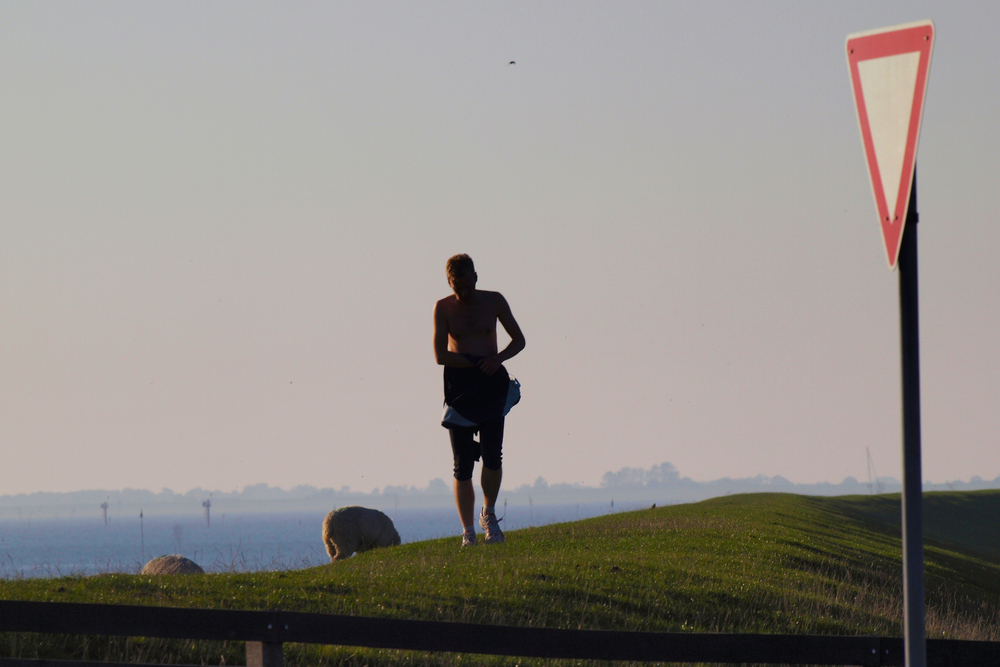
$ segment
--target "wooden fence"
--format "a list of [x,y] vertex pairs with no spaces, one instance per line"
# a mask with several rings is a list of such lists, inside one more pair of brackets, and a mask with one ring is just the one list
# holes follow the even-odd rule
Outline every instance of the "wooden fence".
[[[0,632],[19,632],[233,641],[246,642],[248,667],[282,667],[284,642],[525,657],[676,662],[811,664],[818,665],[904,665],[903,642],[900,638],[758,634],[695,633],[661,633],[514,627],[273,611],[214,610],[115,605],[11,601],[0,601]],[[1000,665],[1000,642],[928,640],[928,666]],[[48,665],[63,667],[116,667],[113,663],[29,660],[0,657],[0,667],[40,667]]]

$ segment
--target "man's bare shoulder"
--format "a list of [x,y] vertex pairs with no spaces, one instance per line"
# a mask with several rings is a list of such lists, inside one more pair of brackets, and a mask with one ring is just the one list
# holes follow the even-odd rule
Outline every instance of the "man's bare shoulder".
[[480,294],[484,301],[493,305],[506,304],[506,300],[500,292],[480,290]]
[[[502,294],[498,292],[483,290],[476,290],[476,299],[473,306],[476,310],[487,308],[492,310],[502,308],[506,306],[506,301]],[[435,312],[441,312],[445,313],[452,312],[459,307],[460,302],[456,295],[452,294],[437,301],[434,308]]]
[[457,297],[454,295],[450,295],[440,299],[435,303],[434,310],[436,312],[446,312],[454,308],[457,302]]

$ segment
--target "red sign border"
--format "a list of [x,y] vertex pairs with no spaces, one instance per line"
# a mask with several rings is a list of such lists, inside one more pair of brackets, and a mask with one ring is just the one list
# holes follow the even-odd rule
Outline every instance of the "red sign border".
[[[856,108],[875,202],[890,268],[896,265],[907,213],[921,123],[926,86],[935,33],[932,20],[852,35],[847,38],[846,48]],[[885,198],[881,174],[878,167],[857,64],[861,61],[913,52],[920,53],[915,87],[898,194],[891,215]]]

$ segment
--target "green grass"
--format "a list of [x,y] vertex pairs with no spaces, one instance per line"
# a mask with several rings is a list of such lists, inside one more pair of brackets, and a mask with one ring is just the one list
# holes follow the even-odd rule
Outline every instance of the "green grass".
[[[409,544],[362,554],[343,562],[299,571],[163,577],[121,575],[0,582],[0,598],[9,599],[112,603],[210,608],[267,609],[524,626],[645,631],[738,632],[900,636],[902,607],[898,496],[811,497],[754,493],[509,532],[507,544],[461,550],[458,537]],[[1000,640],[1000,541],[995,531],[1000,492],[930,493],[925,504],[928,541],[925,549],[928,637]],[[66,637],[41,640],[38,636],[7,634],[0,639],[0,655],[25,657],[127,659],[239,664],[243,661],[241,644]],[[286,664],[481,664],[490,660],[479,656],[287,646]],[[541,661],[494,660],[494,664],[549,664]]]

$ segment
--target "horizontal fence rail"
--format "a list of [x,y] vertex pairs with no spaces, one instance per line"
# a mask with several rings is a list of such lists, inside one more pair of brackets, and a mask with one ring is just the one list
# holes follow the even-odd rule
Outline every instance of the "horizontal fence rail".
[[[901,638],[760,634],[696,633],[663,633],[516,627],[274,611],[248,611],[20,601],[0,601],[0,631],[43,633],[235,641],[248,642],[248,664],[266,667],[281,664],[281,645],[286,642],[375,648],[550,658],[678,662],[813,664],[818,665],[904,665],[903,642]],[[1000,665],[1000,642],[928,640],[928,664],[933,666]],[[91,664],[54,661],[30,661],[0,658],[0,667]]]

